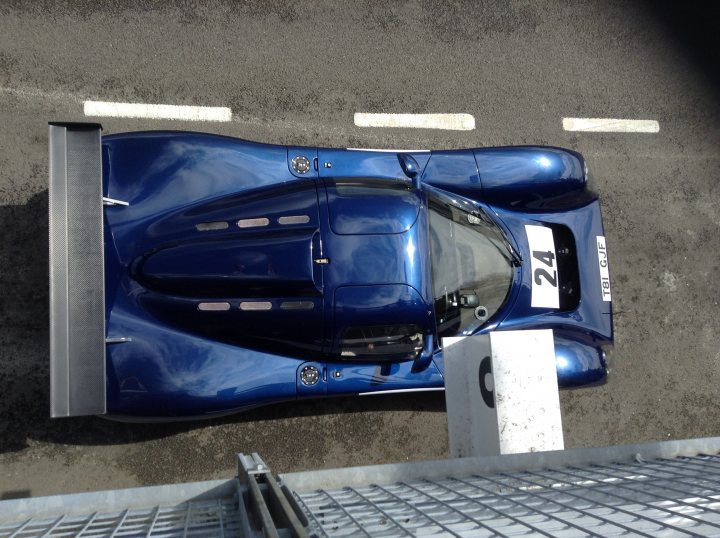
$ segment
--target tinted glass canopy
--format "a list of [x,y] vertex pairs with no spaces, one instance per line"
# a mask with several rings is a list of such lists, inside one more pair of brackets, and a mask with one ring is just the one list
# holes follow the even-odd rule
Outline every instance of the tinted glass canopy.
[[487,214],[473,204],[437,194],[429,196],[430,257],[433,282],[432,286],[438,336],[443,337],[471,334],[493,316],[505,302],[512,283],[512,257],[502,232]]

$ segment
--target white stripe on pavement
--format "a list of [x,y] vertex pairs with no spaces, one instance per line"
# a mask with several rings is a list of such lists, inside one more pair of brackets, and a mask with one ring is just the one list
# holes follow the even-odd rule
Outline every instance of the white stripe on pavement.
[[636,120],[622,119],[600,118],[563,118],[563,128],[567,131],[596,132],[625,132],[648,133],[658,133],[660,128],[658,122],[654,120]]
[[231,108],[221,107],[186,106],[175,105],[128,103],[93,101],[84,101],[84,112],[86,116],[164,119],[195,121],[229,122],[232,118]]
[[355,125],[359,127],[396,127],[453,130],[461,130],[465,131],[474,130],[475,126],[475,120],[473,116],[469,114],[394,114],[372,113],[355,113],[354,118]]

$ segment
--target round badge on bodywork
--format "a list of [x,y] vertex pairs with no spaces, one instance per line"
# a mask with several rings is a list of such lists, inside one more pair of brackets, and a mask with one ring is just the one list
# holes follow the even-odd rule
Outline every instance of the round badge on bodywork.
[[316,384],[319,380],[319,370],[314,366],[306,366],[301,370],[300,374],[300,378],[302,383],[307,386],[312,386]]
[[291,163],[293,169],[296,173],[303,174],[307,173],[310,169],[310,161],[307,157],[303,156],[297,156],[292,159]]

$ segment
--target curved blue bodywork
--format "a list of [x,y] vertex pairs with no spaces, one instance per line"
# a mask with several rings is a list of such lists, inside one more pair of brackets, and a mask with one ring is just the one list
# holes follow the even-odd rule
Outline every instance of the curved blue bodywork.
[[[548,327],[554,329],[559,383],[563,388],[604,383],[607,369],[603,348],[613,343],[613,333],[609,283],[604,288],[599,257],[605,248],[599,202],[587,185],[583,159],[576,153],[558,148],[516,147],[413,153],[404,162],[393,152],[275,146],[204,134],[179,132],[144,132],[103,136],[103,195],[129,204],[105,207],[105,300],[107,335],[107,351],[107,415],[140,419],[207,416],[289,399],[404,389],[442,388],[443,362],[434,312],[427,199],[437,193],[488,214],[523,262],[512,266],[512,282],[503,306],[474,332]],[[556,307],[534,305],[533,286],[539,282],[526,226],[548,228],[554,238],[559,302]],[[374,342],[403,342],[382,354]],[[393,330],[409,335],[404,341]],[[308,372],[318,372],[308,383]]]

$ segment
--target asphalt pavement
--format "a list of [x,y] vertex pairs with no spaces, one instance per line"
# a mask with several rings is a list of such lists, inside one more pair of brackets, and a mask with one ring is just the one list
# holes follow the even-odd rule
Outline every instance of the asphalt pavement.
[[[82,104],[87,100],[222,107],[232,108],[232,121],[223,123],[98,117],[106,133],[154,129],[201,130],[265,142],[340,147],[451,148],[543,143],[571,148],[585,154],[602,198],[613,285],[616,341],[611,381],[604,387],[561,393],[566,447],[579,447],[720,435],[718,388],[720,381],[720,80],[719,7],[651,2],[410,1],[406,2],[213,1],[180,3],[65,1],[16,2],[0,1],[0,314],[0,498],[227,477],[235,473],[235,452],[259,452],[275,472],[446,457],[449,453],[443,393],[382,396],[280,404],[223,419],[166,425],[122,424],[97,418],[49,419],[48,321],[47,121],[86,121]],[[354,113],[467,113],[475,117],[474,131],[356,127]],[[647,119],[659,122],[658,133],[596,133],[564,131],[564,117]]]

